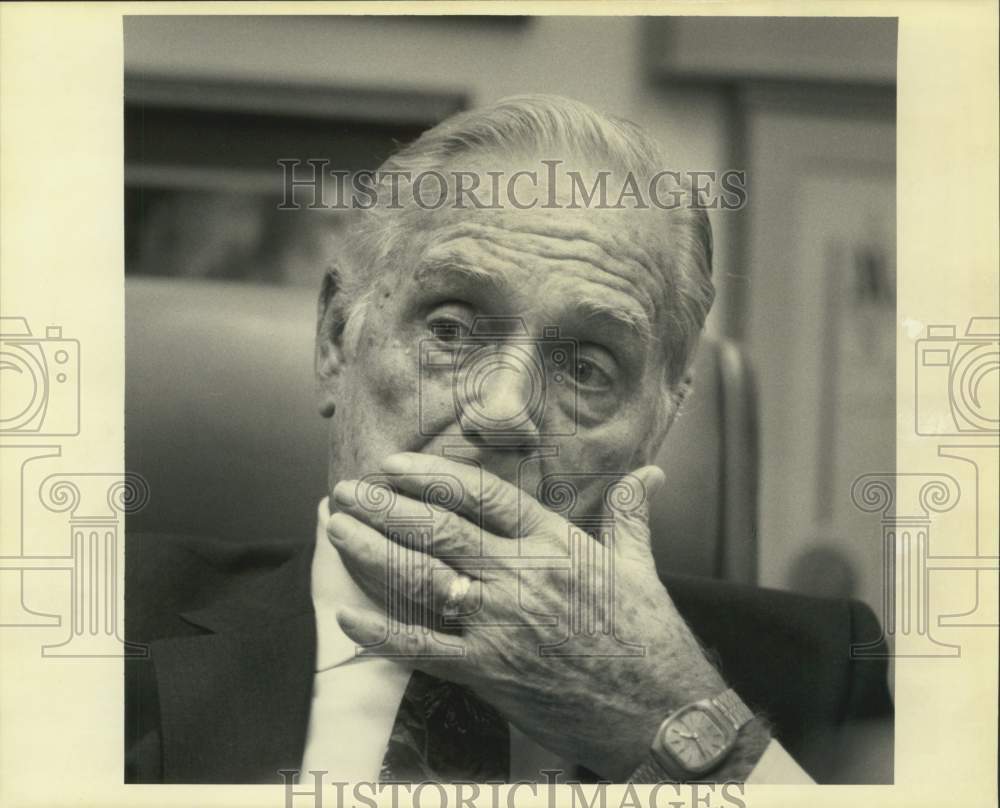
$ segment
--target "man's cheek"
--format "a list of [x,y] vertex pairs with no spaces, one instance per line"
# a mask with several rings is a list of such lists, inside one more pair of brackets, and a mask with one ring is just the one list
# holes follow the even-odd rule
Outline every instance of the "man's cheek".
[[619,418],[590,430],[582,431],[579,436],[581,438],[572,448],[576,450],[575,462],[581,468],[601,473],[616,473],[620,475],[634,470],[637,466],[637,453],[640,449],[642,428],[641,419],[632,415],[632,417]]
[[355,374],[362,386],[368,391],[368,395],[375,410],[386,414],[405,418],[417,396],[418,352],[400,340],[374,334],[364,335],[355,366]]
[[344,375],[333,423],[333,459],[339,476],[359,476],[376,470],[381,459],[392,453],[413,448],[416,417],[415,411],[416,383],[413,372],[414,355],[398,341],[384,337],[374,330],[360,335],[349,366]]

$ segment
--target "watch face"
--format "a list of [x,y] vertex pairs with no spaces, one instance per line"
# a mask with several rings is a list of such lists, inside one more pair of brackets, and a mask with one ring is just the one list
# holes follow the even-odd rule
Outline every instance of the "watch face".
[[692,705],[673,716],[662,728],[659,739],[660,745],[675,761],[691,774],[700,774],[712,768],[730,748],[735,734],[724,727],[705,709],[697,705]]

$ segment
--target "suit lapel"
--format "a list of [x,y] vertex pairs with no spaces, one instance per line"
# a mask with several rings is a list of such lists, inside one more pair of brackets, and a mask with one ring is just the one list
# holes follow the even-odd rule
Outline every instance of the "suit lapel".
[[151,645],[160,701],[164,781],[176,783],[214,782],[249,783],[281,783],[278,769],[297,768],[301,765],[311,699],[316,647],[315,619],[311,601],[309,573],[313,548],[310,543],[275,571],[258,576],[240,576],[227,597],[203,609],[182,613],[182,619],[211,633],[155,641]]

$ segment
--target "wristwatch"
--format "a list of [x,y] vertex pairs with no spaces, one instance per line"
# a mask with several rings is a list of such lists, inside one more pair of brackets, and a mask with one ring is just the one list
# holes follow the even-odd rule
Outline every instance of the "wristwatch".
[[735,745],[740,729],[753,719],[754,715],[733,690],[729,689],[718,696],[690,703],[670,713],[658,729],[647,757],[628,779],[632,783],[684,782],[700,777],[719,767]]

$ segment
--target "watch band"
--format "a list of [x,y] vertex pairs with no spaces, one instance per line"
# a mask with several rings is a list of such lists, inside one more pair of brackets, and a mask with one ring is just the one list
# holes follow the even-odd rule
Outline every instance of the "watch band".
[[737,732],[754,718],[753,712],[747,707],[734,690],[730,688],[710,700],[731,723]]
[[627,780],[627,783],[644,785],[662,783],[673,783],[678,782],[661,766],[653,755],[648,754],[643,761],[632,773]]

